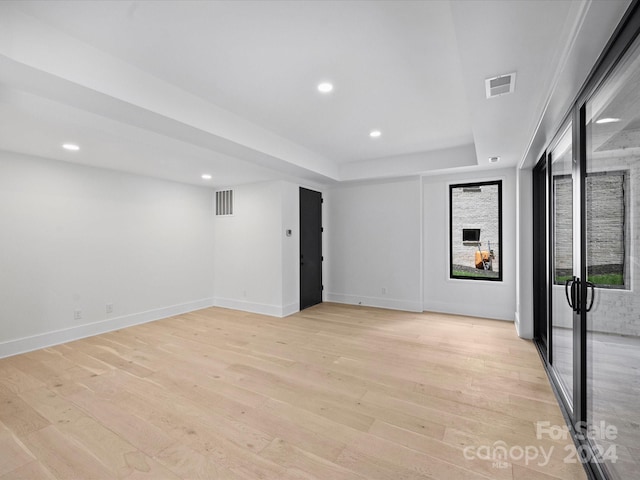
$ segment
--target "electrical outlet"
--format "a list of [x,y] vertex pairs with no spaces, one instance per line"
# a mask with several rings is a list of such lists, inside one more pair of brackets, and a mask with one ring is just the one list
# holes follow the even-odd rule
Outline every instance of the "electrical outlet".
[[111,303],[107,303],[105,309],[107,314],[109,314],[113,313],[113,304]]
[[77,309],[75,310],[74,311],[74,320],[78,320],[82,319],[82,311],[78,309]]

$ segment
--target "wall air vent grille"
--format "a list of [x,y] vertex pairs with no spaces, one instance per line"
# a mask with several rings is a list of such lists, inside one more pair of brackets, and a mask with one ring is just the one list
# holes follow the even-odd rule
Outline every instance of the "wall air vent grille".
[[229,216],[233,215],[233,190],[226,190],[222,191],[215,191],[216,205],[216,216]]
[[515,87],[515,80],[516,74],[515,72],[487,79],[485,80],[486,96],[488,99],[508,94],[513,92]]

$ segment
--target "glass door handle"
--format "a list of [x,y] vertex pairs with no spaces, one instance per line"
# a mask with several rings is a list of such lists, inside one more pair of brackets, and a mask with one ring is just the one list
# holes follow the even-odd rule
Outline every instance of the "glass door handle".
[[[566,280],[565,285],[565,294],[568,305],[570,306],[572,310],[576,310],[575,309],[573,302],[575,295],[575,286],[574,288],[575,282],[574,284],[575,277],[571,277],[573,278]],[[569,294],[569,286],[570,286],[571,294]]]
[[586,284],[588,288],[591,288],[591,298],[589,304],[590,305],[586,308],[586,312],[590,312],[592,308],[594,303],[595,295],[595,284],[587,280]]
[[565,282],[565,295],[568,303],[572,310],[577,313],[580,313],[580,279],[575,276]]

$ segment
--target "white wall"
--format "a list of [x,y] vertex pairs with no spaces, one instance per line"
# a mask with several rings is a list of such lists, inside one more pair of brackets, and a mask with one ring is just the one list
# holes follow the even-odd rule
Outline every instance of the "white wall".
[[534,333],[533,312],[533,202],[532,169],[517,169],[517,191],[516,195],[517,205],[517,230],[516,243],[517,247],[516,256],[517,261],[516,278],[516,307],[515,322],[519,337],[531,339]]
[[[282,180],[234,187],[234,216],[214,217],[213,190],[100,169],[0,152],[0,343],[0,357],[217,304],[281,317],[299,310],[299,185]],[[325,300],[415,311],[431,310],[508,319],[513,319],[515,288],[515,171],[500,170],[486,177],[455,175],[337,185],[325,194],[324,216]],[[503,178],[504,280],[501,284],[448,279],[447,183]],[[105,304],[113,304],[113,313],[106,313]],[[74,319],[75,310],[82,310],[82,319]]]
[[[299,295],[300,289],[300,243],[299,220],[299,185],[287,182],[281,182],[282,186],[281,194],[282,196],[282,217],[281,232],[284,236],[281,244],[282,254],[282,301],[283,315],[288,315],[300,311]],[[290,230],[293,232],[289,238],[285,234],[286,230]],[[319,190],[311,187],[309,187],[317,191]]]
[[214,280],[215,304],[231,308],[274,315],[278,315],[282,305],[282,265],[281,234],[282,215],[280,182],[265,182],[233,187],[234,195],[234,212],[232,216],[215,216],[213,246],[215,259]]
[[[341,303],[358,304],[415,311],[424,310],[509,320],[514,320],[516,308],[516,168],[471,174],[467,173],[341,185],[336,186],[328,191],[325,204],[328,215],[326,234],[328,258],[327,300]],[[497,179],[503,180],[503,282],[449,279],[448,184]]]
[[328,252],[327,279],[325,283],[326,300],[334,302],[365,305],[414,311],[422,311],[421,242],[421,180],[417,177],[407,179],[369,183],[349,184],[336,186],[327,192],[325,204],[328,220],[325,231]]
[[[0,156],[0,308],[0,357],[216,304],[281,317],[299,310],[299,185],[282,180],[234,187],[234,216],[228,217],[213,216],[213,190],[160,180],[3,152]],[[338,185],[326,192],[324,210],[325,300],[415,311],[429,310],[513,319],[515,288],[515,171],[500,170],[484,177],[461,175],[401,179]],[[504,280],[501,284],[448,279],[448,183],[503,178]],[[74,310],[82,310],[82,319],[74,319]],[[105,313],[107,304],[113,304],[113,313]]]
[[[516,309],[515,301],[516,289],[516,168],[478,172],[424,177],[424,310],[467,315],[513,321]],[[503,224],[502,258],[503,282],[454,279],[449,279],[449,210],[448,187],[450,183],[476,182],[502,179],[502,202]]]
[[[214,265],[214,279],[215,305],[274,316],[283,316],[299,311],[299,200],[298,185],[283,181],[274,181],[236,186],[232,188],[234,192],[234,216],[215,217],[213,247],[215,260]],[[286,229],[292,229],[291,237],[286,236]]]
[[[212,301],[213,274],[212,241],[212,191],[208,189],[94,168],[0,152],[0,357],[208,306]],[[113,313],[106,314],[106,303],[113,303]],[[82,319],[74,319],[74,310],[82,310]]]

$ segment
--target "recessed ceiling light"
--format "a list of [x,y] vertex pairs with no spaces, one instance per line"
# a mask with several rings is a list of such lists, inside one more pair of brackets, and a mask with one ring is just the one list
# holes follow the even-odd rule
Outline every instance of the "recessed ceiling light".
[[498,156],[492,156],[494,157],[489,157],[489,162],[492,163],[497,163],[500,159],[500,157]]
[[369,136],[373,138],[377,138],[381,136],[381,131],[379,130],[372,130],[369,134]]
[[605,118],[602,118],[596,121],[595,123],[600,124],[613,123],[618,122],[621,120],[618,118],[614,118],[609,117]]
[[205,180],[210,180],[212,179],[212,175],[208,174],[202,174],[201,178]]
[[333,89],[333,84],[332,84],[328,82],[323,82],[318,85],[318,91],[320,91],[322,93],[330,93]]
[[81,148],[78,145],[69,143],[66,143],[62,145],[63,148],[70,151],[77,151]]

